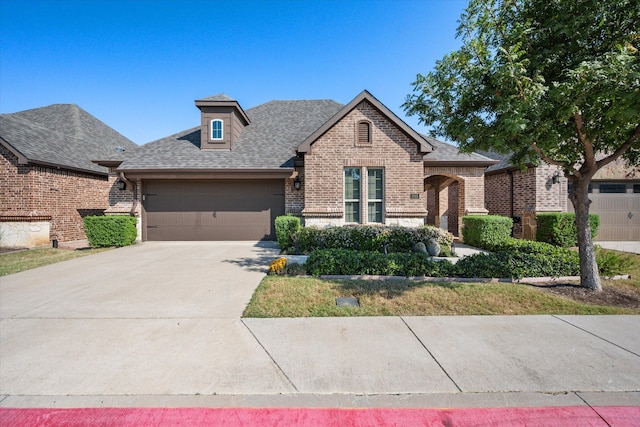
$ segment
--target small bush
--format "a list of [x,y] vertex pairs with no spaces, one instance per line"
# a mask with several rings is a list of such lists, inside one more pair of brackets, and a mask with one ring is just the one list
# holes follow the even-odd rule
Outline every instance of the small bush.
[[279,248],[283,251],[289,251],[293,247],[294,243],[293,237],[300,228],[301,226],[299,218],[291,215],[276,216],[275,223],[275,228],[277,241]]
[[354,249],[362,251],[373,251],[384,252],[385,246],[388,252],[411,252],[415,244],[419,242],[426,242],[430,239],[434,239],[440,244],[442,256],[448,256],[453,238],[451,233],[433,226],[427,226],[415,228],[388,226],[358,225],[359,226],[330,227],[322,228],[310,226],[301,228],[293,237],[301,253],[309,254],[319,249]]
[[[577,232],[574,213],[543,213],[536,215],[536,240],[549,243],[557,246],[566,247],[573,247],[577,245]],[[589,214],[589,221],[592,235],[595,239],[599,227],[600,221],[599,215],[593,214]]]
[[475,216],[464,216],[462,233],[464,242],[469,245],[483,248],[488,250],[492,250],[502,242],[511,237],[511,234],[513,222],[511,218],[502,216],[492,215],[482,216],[479,215]]
[[579,274],[579,260],[576,252],[568,251],[560,252],[555,256],[551,256],[539,253],[529,253],[517,251],[513,252],[500,252],[488,254],[478,254],[463,258],[456,265],[456,272],[459,277],[498,278],[510,278],[519,279],[525,277],[547,277],[573,276]]
[[137,221],[135,217],[127,216],[88,216],[83,219],[84,228],[90,247],[120,247],[130,245],[135,242],[137,235],[136,225]]
[[306,264],[308,273],[316,276],[321,275],[376,275],[399,276],[418,276],[441,277],[450,275],[454,270],[452,264],[445,261],[437,262],[429,260],[424,254],[414,253],[391,253],[387,255],[376,251],[359,251],[340,249],[315,250],[309,257]]
[[271,263],[268,270],[268,274],[271,275],[284,275],[287,271],[288,262],[286,258],[282,257],[280,257],[271,262]]
[[599,271],[603,276],[607,276],[609,277],[621,274],[626,274],[636,268],[636,264],[634,260],[627,255],[621,254],[615,252],[603,250],[599,248],[596,248],[596,260]]

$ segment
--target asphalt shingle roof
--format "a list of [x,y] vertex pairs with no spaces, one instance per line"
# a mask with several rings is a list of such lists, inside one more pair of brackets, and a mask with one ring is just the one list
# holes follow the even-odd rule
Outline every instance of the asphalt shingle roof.
[[91,160],[122,157],[122,153],[116,151],[117,146],[133,152],[138,146],[130,140],[122,135],[75,104],[55,104],[49,106],[8,114],[0,114],[0,137],[31,162],[49,164],[73,169],[106,174],[107,168],[95,164]]
[[265,169],[292,168],[295,149],[300,143],[341,109],[343,105],[330,100],[304,100],[300,101],[272,101],[245,111],[251,122],[243,131],[231,150],[200,150],[200,126],[195,127],[144,145],[122,163],[118,170],[173,169]]
[[424,156],[424,161],[451,162],[460,163],[471,162],[477,164],[485,163],[489,165],[495,161],[493,159],[475,152],[469,154],[461,153],[457,147],[448,143],[423,135],[424,137],[435,149]]

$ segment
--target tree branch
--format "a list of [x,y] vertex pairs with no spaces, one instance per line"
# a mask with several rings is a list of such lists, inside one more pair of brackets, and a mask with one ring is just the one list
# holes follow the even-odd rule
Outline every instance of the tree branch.
[[634,141],[640,139],[640,122],[636,127],[632,135],[617,149],[610,155],[596,162],[597,170],[605,166],[615,160],[622,155],[630,148]]
[[578,138],[585,150],[585,162],[589,168],[595,168],[597,167],[595,158],[595,154],[593,148],[593,142],[589,140],[584,130],[584,124],[582,116],[580,112],[576,112],[573,117],[576,128]]
[[543,159],[546,163],[557,166],[561,167],[564,171],[570,171],[575,177],[581,178],[582,174],[571,165],[565,162],[558,161],[551,158],[543,152],[541,148],[535,143],[532,143],[532,147],[538,156]]

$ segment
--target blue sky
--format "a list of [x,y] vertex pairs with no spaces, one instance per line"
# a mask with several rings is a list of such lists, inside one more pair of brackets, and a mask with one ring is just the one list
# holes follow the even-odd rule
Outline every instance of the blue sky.
[[459,47],[460,43],[455,37],[457,22],[467,0],[267,0],[261,1],[219,0],[66,0],[0,0],[0,113],[7,113],[59,103],[75,103],[140,145],[198,125],[199,113],[193,100],[220,93],[233,97],[246,109],[274,99],[331,99],[346,104],[365,88],[419,132],[428,131],[413,117],[406,117],[401,106],[417,73],[427,73],[443,55]]

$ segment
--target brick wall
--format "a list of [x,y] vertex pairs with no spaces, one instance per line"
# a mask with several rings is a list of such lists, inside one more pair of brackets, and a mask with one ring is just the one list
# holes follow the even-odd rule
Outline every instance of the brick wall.
[[[344,222],[344,167],[384,167],[384,222],[389,223],[397,223],[402,219],[422,223],[426,213],[423,186],[422,170],[423,160],[416,143],[407,136],[393,123],[367,102],[363,101],[314,143],[310,153],[305,154],[304,205],[303,216],[308,219],[307,223],[337,223]],[[363,120],[371,122],[372,140],[371,144],[356,144],[356,135],[357,123]],[[363,209],[367,206],[366,196],[365,176],[363,172],[362,204]],[[361,217],[366,222],[366,216],[363,211]],[[419,196],[412,198],[412,194]]]
[[[567,186],[565,177],[559,177],[560,182],[554,185],[552,181],[553,175],[557,173],[557,168],[549,165],[541,165],[540,167],[523,170],[506,171],[485,176],[485,195],[486,205],[490,214],[511,216],[511,200],[513,196],[513,214],[515,218],[513,231],[516,238],[535,238],[535,215],[540,212],[567,212]],[[510,172],[513,176],[513,195],[511,195]]]
[[108,208],[108,196],[115,179],[79,172],[48,167],[18,165],[16,156],[0,145],[0,210],[5,214],[18,213],[22,215],[37,212],[38,214],[51,216],[50,235],[61,241],[80,240],[86,238],[82,224],[82,216],[100,214]]

